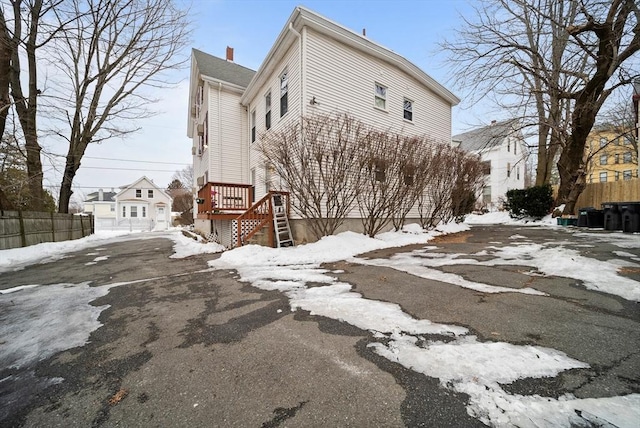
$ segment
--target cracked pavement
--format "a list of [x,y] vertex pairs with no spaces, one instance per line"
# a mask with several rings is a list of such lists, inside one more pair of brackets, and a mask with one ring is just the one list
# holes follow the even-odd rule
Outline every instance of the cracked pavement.
[[[95,259],[94,249],[77,252],[55,262],[29,266],[21,271],[0,273],[0,289],[23,285],[91,282],[94,288],[121,282],[140,281],[110,289],[108,293],[92,302],[94,306],[110,305],[98,317],[102,326],[92,333],[88,344],[57,353],[37,363],[17,369],[0,366],[0,426],[265,426],[483,426],[466,412],[466,396],[440,387],[438,380],[413,372],[374,353],[369,346],[372,333],[332,319],[312,315],[302,310],[291,312],[287,298],[281,292],[260,290],[240,281],[234,271],[209,270],[206,262],[216,255],[202,255],[170,260],[172,241],[160,238],[105,244],[97,251],[108,258],[94,265],[85,265]],[[520,288],[532,287],[550,295],[545,297],[513,293],[484,293],[422,278],[387,267],[369,266],[343,261],[324,266],[329,269],[344,271],[336,276],[366,298],[396,303],[407,313],[417,318],[466,327],[482,339],[552,347],[589,364],[592,368],[566,371],[553,378],[522,379],[502,387],[514,394],[556,397],[569,392],[580,398],[614,396],[640,392],[640,314],[638,303],[585,288],[574,279],[527,274],[532,268],[521,266],[444,265],[436,269],[488,284]],[[475,254],[516,233],[533,242],[563,241],[566,246],[606,261],[618,247],[600,242],[595,248],[591,238],[557,229],[508,226],[488,226],[431,241],[444,254]],[[359,256],[363,258],[383,258],[425,247],[421,245],[381,250]],[[640,282],[639,269],[625,269],[623,275]],[[640,257],[640,248],[623,250]]]

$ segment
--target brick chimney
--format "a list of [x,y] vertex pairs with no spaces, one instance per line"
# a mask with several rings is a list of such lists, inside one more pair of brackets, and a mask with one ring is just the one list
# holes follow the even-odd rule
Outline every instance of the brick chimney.
[[230,62],[233,62],[234,60],[234,49],[231,47],[227,46],[226,51],[226,60]]

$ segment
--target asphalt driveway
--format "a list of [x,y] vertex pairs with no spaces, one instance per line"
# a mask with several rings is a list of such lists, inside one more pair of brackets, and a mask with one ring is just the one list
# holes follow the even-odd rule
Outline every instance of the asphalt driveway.
[[[38,284],[38,288],[89,283],[90,288],[110,287],[90,304],[101,309],[98,328],[92,332],[87,343],[17,367],[0,360],[0,426],[215,426],[262,427],[291,426],[483,426],[467,412],[468,396],[442,387],[439,381],[381,357],[370,345],[375,341],[372,333],[341,321],[311,314],[303,310],[291,311],[288,298],[282,292],[261,290],[239,280],[235,270],[211,270],[206,263],[216,254],[170,260],[172,241],[160,238],[115,243],[75,253],[55,262],[29,266],[23,270],[0,274],[0,289]],[[640,392],[640,310],[636,302],[588,288],[576,279],[532,273],[530,266],[463,263],[438,266],[436,270],[492,285],[522,289],[530,286],[547,294],[543,297],[518,293],[486,293],[416,276],[391,267],[367,265],[351,259],[324,266],[366,298],[395,303],[415,318],[466,327],[481,340],[550,347],[589,364],[589,369],[569,370],[555,376],[515,381],[502,387],[511,394],[559,397],[568,393],[578,398],[611,397]],[[429,244],[443,257],[465,255],[484,261],[483,252],[510,245],[514,237],[532,243],[562,242],[563,247],[597,260],[609,260],[622,250],[608,240],[598,241],[598,233],[576,234],[566,230],[511,226],[479,226],[460,234],[442,237]],[[422,245],[376,251],[358,256],[362,260],[388,259],[426,247]],[[13,322],[11,307],[17,303],[20,291],[0,297],[0,322]],[[621,276],[640,282],[640,269],[629,264],[618,269]],[[640,258],[640,247],[624,248],[625,258]]]

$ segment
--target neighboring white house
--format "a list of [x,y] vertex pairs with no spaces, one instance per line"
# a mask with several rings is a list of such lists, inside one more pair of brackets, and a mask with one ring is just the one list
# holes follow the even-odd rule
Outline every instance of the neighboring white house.
[[506,197],[506,192],[511,189],[521,189],[525,187],[525,161],[526,157],[524,140],[517,126],[518,120],[509,120],[501,122],[492,121],[490,125],[453,136],[452,140],[453,144],[470,153],[478,154],[485,163],[487,174],[482,196],[479,201],[482,206],[488,208],[500,208]]
[[226,61],[194,49],[192,55],[188,126],[188,136],[193,139],[193,155],[195,184],[210,213],[197,215],[194,226],[201,231],[225,235],[229,233],[228,219],[211,213],[245,205],[248,193],[240,190],[232,195],[221,198],[210,182],[246,186],[251,189],[250,201],[258,200],[274,186],[274,176],[256,148],[260,135],[268,131],[277,131],[315,113],[347,113],[354,118],[369,125],[410,136],[426,136],[433,140],[448,145],[451,140],[451,108],[460,101],[455,95],[405,58],[371,40],[303,7],[296,7],[262,64],[256,72],[233,63],[233,50],[228,47]]
[[115,198],[116,194],[113,190],[109,192],[104,192],[102,188],[97,191],[89,194],[84,202],[83,212],[93,214],[94,220],[95,230],[103,230],[113,228],[116,223],[116,203]]
[[116,194],[115,198],[116,204],[116,224],[119,229],[128,228],[131,230],[164,230],[170,227],[172,198],[162,189],[156,185],[148,178],[144,176],[127,186],[120,187],[122,190]]

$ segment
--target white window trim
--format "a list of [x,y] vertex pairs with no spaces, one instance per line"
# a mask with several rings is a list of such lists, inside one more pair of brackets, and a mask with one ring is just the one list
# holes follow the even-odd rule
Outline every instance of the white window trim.
[[[404,96],[403,101],[403,120],[408,123],[414,123],[414,108],[413,110],[414,105],[414,101]],[[410,103],[411,110],[410,108],[411,115],[411,119],[406,119],[404,116],[405,111],[407,111],[405,108],[405,103],[408,102]]]
[[[379,110],[382,111],[388,112],[388,87],[378,82],[374,82],[374,105],[373,103],[374,108]],[[384,101],[384,108],[378,106],[376,102],[377,99],[380,99]],[[384,89],[384,96],[380,96],[378,93],[378,87]]]

